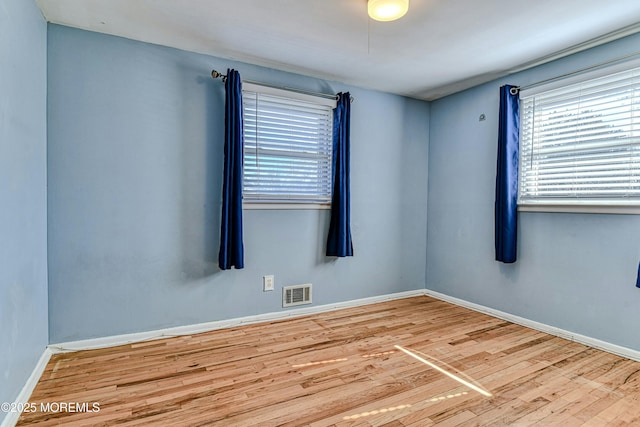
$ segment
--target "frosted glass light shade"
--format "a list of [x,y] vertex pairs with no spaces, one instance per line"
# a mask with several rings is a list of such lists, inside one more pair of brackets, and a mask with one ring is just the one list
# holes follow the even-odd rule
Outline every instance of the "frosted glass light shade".
[[371,18],[378,21],[392,21],[400,18],[407,13],[409,5],[409,0],[368,0],[368,13]]

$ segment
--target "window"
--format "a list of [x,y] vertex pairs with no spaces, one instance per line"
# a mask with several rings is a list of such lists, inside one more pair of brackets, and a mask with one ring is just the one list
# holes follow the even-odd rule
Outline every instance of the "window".
[[330,204],[331,197],[333,110],[336,100],[329,99],[263,86],[243,83],[244,150],[243,203],[256,203],[295,204],[299,207],[303,204]]
[[521,92],[519,207],[524,210],[634,212],[640,212],[640,63],[635,62],[600,69]]

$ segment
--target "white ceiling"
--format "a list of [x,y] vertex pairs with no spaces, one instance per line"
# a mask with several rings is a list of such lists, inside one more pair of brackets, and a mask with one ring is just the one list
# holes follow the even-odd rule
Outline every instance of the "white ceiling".
[[409,11],[401,20],[386,23],[369,20],[364,0],[36,0],[46,19],[50,22],[250,63],[421,99],[431,100],[560,56],[636,32],[640,31],[640,0],[411,0]]

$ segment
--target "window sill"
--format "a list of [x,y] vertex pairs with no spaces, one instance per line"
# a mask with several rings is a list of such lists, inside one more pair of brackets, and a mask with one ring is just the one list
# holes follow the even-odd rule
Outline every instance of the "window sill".
[[537,204],[522,204],[518,205],[518,211],[523,212],[538,212],[561,213],[579,213],[602,214],[625,214],[640,215],[640,203],[632,204],[587,204],[589,203],[580,204],[576,203],[572,204],[550,203],[546,204],[541,203]]
[[268,202],[243,202],[243,210],[329,210],[332,206],[328,203],[286,203],[278,202],[280,203]]

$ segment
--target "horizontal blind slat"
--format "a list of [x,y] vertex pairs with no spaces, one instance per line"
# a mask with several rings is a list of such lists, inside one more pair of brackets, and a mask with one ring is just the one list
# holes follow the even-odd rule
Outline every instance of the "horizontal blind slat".
[[546,91],[542,90],[532,96],[523,96],[521,100],[520,166],[519,203],[535,203],[550,199],[613,201],[618,200],[637,200],[640,196],[640,67],[572,84]]
[[275,95],[246,91],[243,94],[244,122],[244,171],[243,192],[245,200],[254,201],[288,201],[318,203],[330,202],[331,190],[331,167],[333,124],[333,112],[330,106]]

